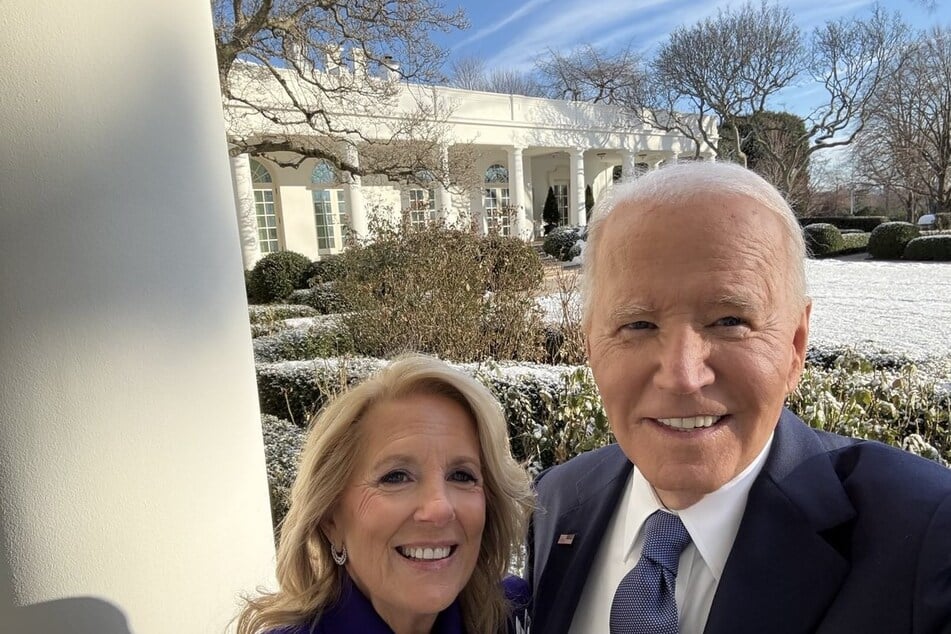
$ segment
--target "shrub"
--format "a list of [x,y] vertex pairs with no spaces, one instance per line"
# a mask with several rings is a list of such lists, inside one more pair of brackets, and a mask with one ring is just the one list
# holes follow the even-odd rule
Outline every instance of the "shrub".
[[842,254],[862,252],[867,250],[870,234],[865,232],[858,233],[842,233],[843,243],[843,247],[840,253]]
[[905,222],[887,222],[876,227],[871,233],[868,245],[868,252],[872,257],[882,259],[900,259],[908,242],[919,235],[919,231],[916,225]]
[[815,257],[820,257],[830,255],[836,253],[844,248],[844,242],[843,237],[838,228],[831,224],[827,223],[814,223],[806,226],[803,231],[807,248],[810,254]]
[[417,229],[404,227],[402,231],[381,228],[372,244],[354,246],[341,255],[345,271],[336,286],[352,307],[346,318],[357,353],[373,357],[388,357],[400,352],[417,351],[461,361],[490,358],[501,359],[537,359],[543,355],[541,317],[534,300],[543,276],[541,261],[531,246],[517,239],[497,236],[484,238],[438,225]]
[[349,305],[345,298],[338,291],[335,283],[327,282],[307,289],[298,289],[289,294],[288,301],[306,305],[314,309],[318,314],[325,315],[339,313],[349,310]]
[[542,218],[546,225],[555,226],[559,224],[561,220],[561,215],[558,208],[556,198],[552,187],[549,187],[542,214]]
[[572,247],[581,237],[579,229],[574,227],[557,227],[546,236],[542,248],[545,253],[565,262],[570,259],[568,255]]
[[248,288],[249,300],[255,303],[268,303],[286,299],[294,289],[306,287],[307,283],[306,275],[311,263],[310,259],[303,255],[290,251],[282,251],[267,255],[258,262],[251,271]]
[[941,230],[951,230],[951,213],[936,213],[936,229]]
[[823,223],[832,224],[840,230],[851,229],[856,229],[865,232],[871,232],[879,225],[887,221],[886,216],[826,216],[804,217],[799,218],[799,223],[805,226],[817,223]]
[[300,454],[306,439],[306,432],[289,421],[264,413],[261,420],[264,443],[269,493],[273,527],[278,527],[288,511],[290,498],[290,491],[297,474]]
[[279,332],[255,338],[253,342],[255,363],[270,363],[284,361],[308,360],[317,358],[336,357],[353,353],[354,347],[350,331],[335,319],[322,322],[316,322],[309,327],[285,329]]
[[906,260],[947,261],[951,261],[951,234],[936,234],[913,238],[907,243],[902,257]]
[[329,282],[334,282],[341,277],[343,271],[341,259],[336,256],[330,256],[319,260],[312,262],[305,273],[305,278],[308,282],[308,286],[319,286]]

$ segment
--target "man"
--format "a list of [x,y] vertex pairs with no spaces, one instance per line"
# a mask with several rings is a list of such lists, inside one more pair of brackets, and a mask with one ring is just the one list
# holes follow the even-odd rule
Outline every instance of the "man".
[[[538,479],[539,508],[533,520],[528,572],[534,591],[533,631],[554,634],[678,631],[682,634],[951,632],[951,470],[878,443],[860,442],[812,430],[783,406],[804,368],[811,304],[805,293],[804,246],[799,224],[779,193],[756,174],[731,164],[680,163],[617,187],[590,224],[584,262],[584,324],[589,362],[618,444],[584,454],[544,473]],[[657,543],[674,553],[669,564],[658,564]],[[657,609],[651,625],[626,625]],[[684,537],[674,546],[663,546],[669,533]],[[659,538],[651,517],[666,522]]]

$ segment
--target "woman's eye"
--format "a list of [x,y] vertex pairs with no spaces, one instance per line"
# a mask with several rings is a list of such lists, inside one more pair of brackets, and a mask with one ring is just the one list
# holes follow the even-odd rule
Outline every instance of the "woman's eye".
[[380,478],[380,483],[385,484],[401,484],[409,481],[409,474],[404,471],[391,471]]
[[449,478],[451,481],[463,483],[474,483],[478,482],[478,478],[473,474],[467,471],[463,470],[452,471]]
[[747,323],[741,318],[733,316],[729,316],[718,319],[715,323],[716,325],[721,326],[732,327],[744,325]]

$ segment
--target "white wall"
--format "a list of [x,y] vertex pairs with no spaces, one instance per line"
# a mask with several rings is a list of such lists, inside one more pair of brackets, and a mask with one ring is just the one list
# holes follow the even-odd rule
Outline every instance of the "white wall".
[[0,613],[0,631],[21,634],[208,634],[222,631],[236,609],[235,595],[269,580],[273,550],[249,331],[241,274],[242,266],[217,85],[209,4],[187,0],[72,2],[5,1],[0,49],[0,229],[4,238],[0,256]]

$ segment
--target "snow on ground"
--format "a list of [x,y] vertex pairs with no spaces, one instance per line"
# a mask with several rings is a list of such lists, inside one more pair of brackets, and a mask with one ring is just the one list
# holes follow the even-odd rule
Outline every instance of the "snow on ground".
[[[951,263],[891,262],[824,259],[806,261],[807,290],[813,301],[810,338],[812,343],[821,346],[851,346],[861,350],[902,354],[914,359],[951,357]],[[557,296],[545,296],[538,301],[549,320],[556,322],[561,314]]]

